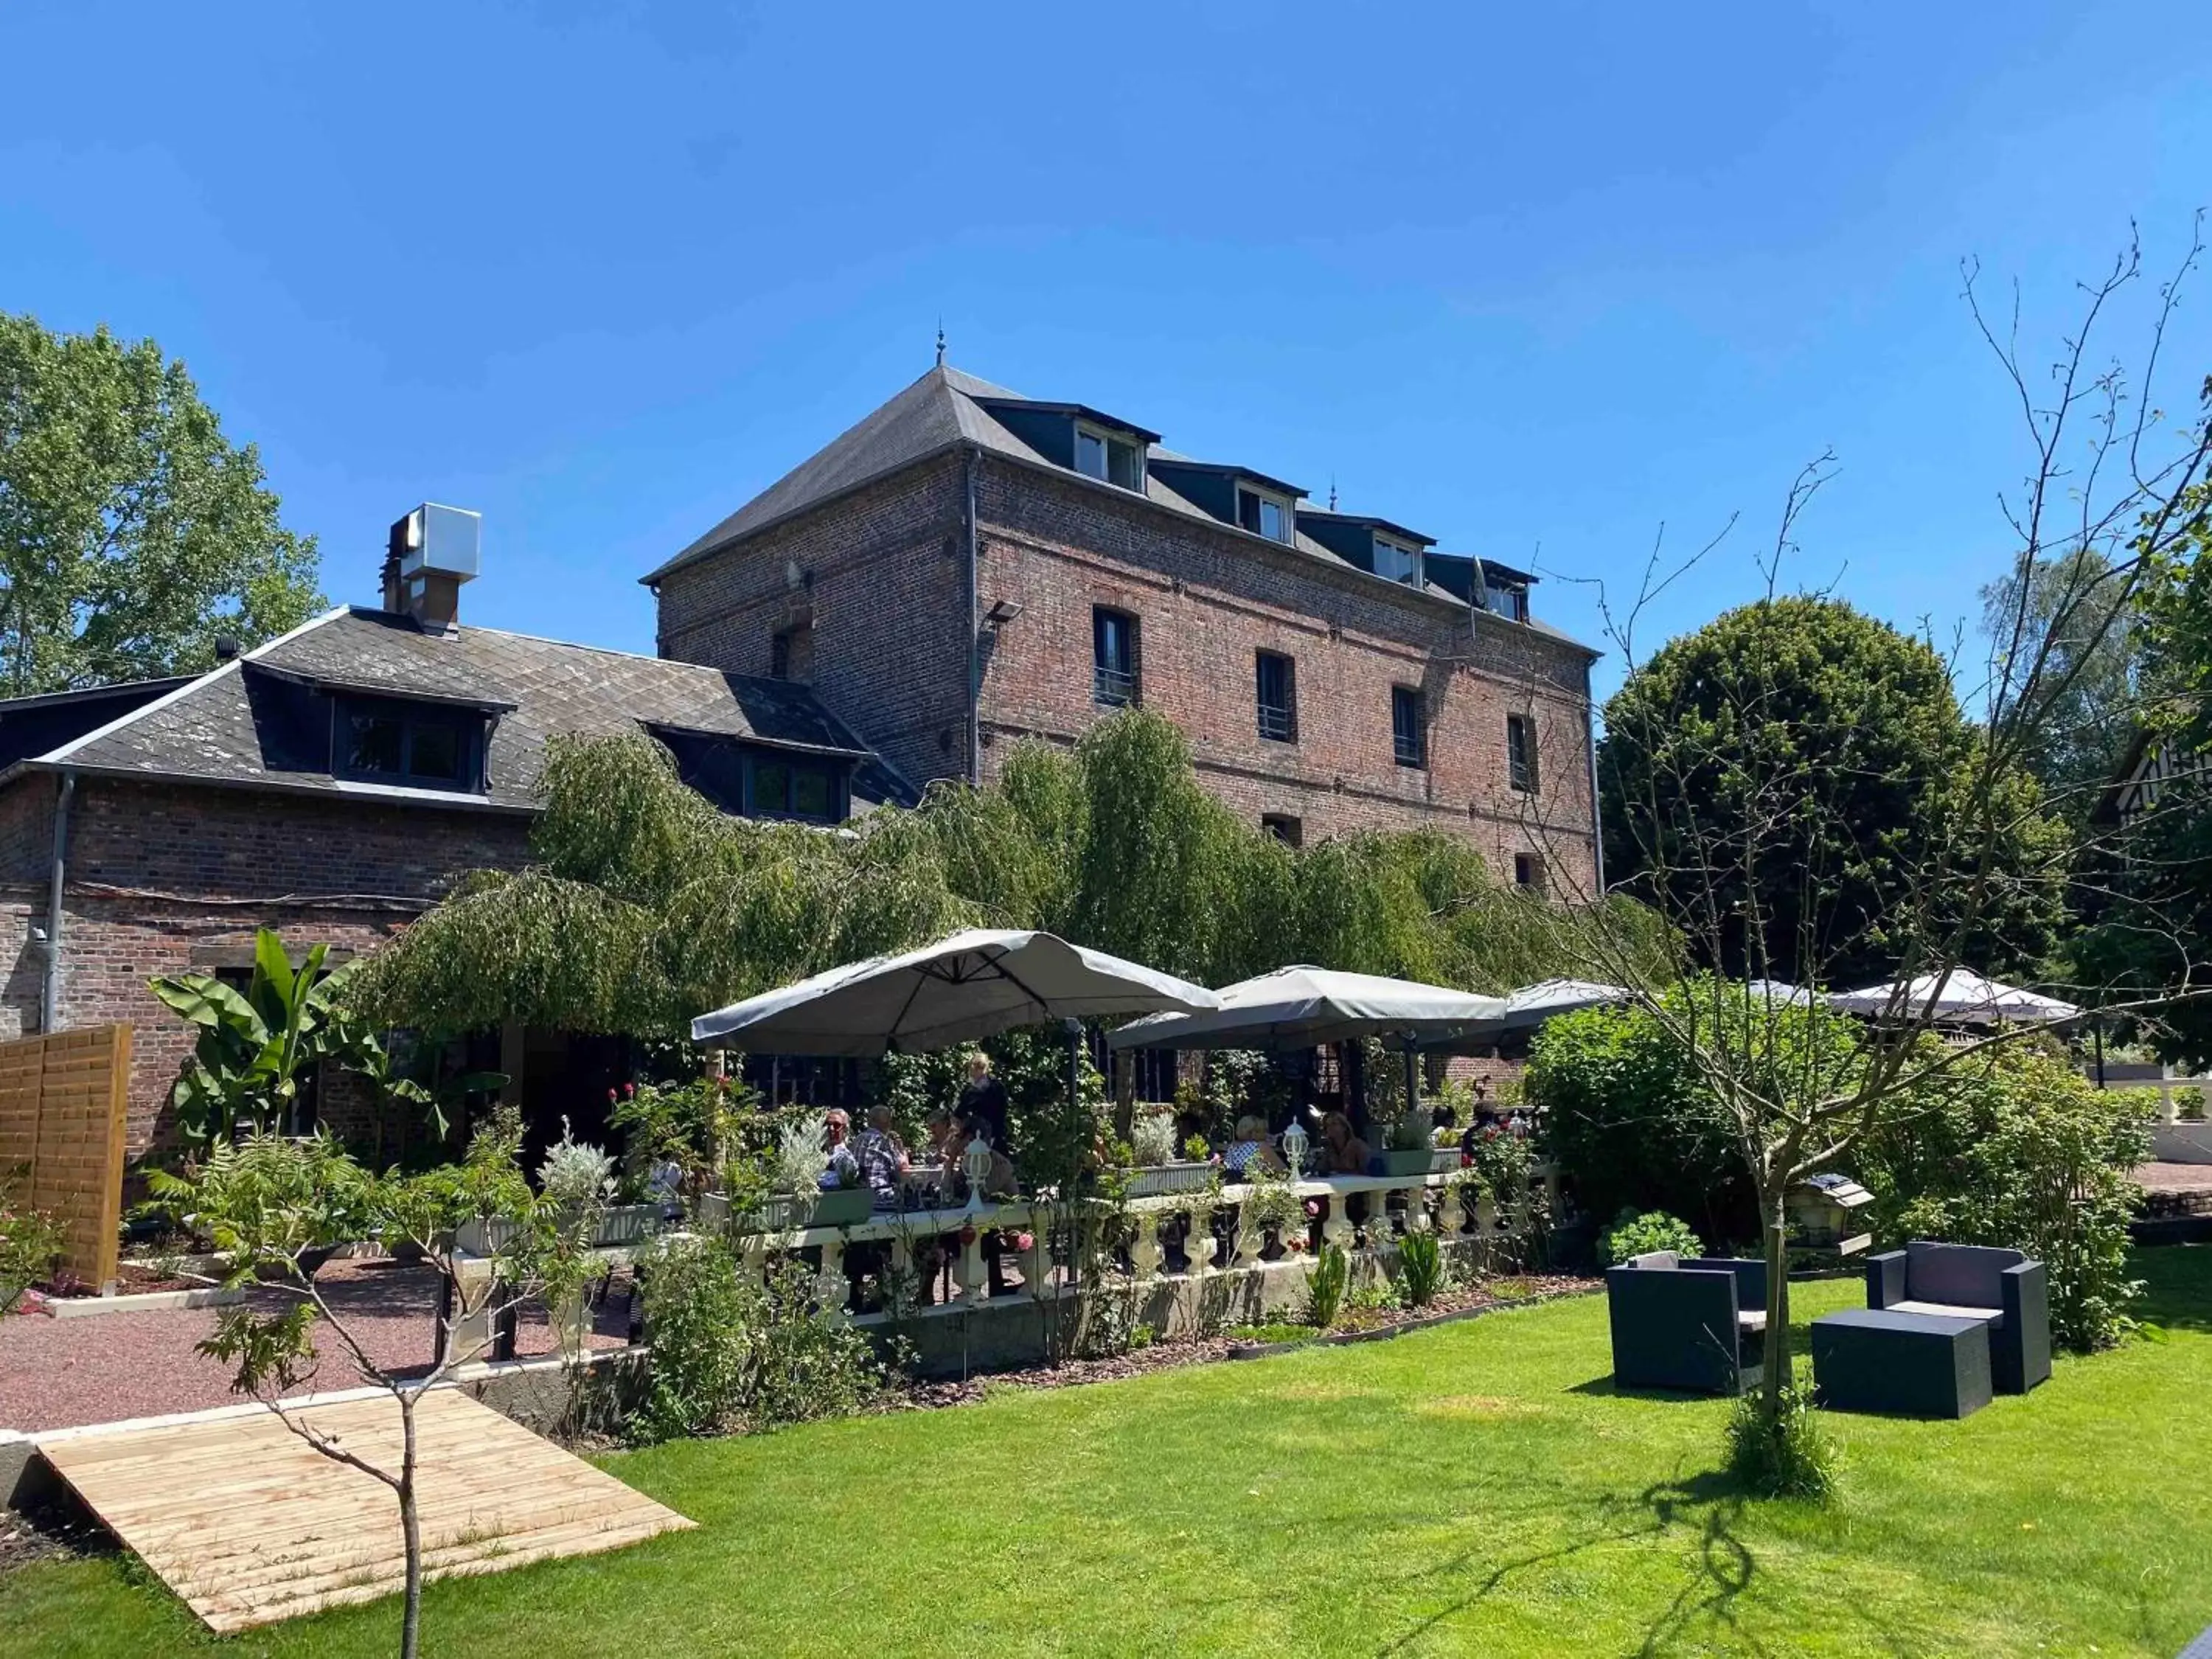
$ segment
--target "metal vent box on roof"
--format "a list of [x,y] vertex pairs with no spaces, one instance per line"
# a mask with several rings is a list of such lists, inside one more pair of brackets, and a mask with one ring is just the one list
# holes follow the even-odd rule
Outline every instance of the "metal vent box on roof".
[[469,510],[427,502],[410,512],[400,526],[404,543],[400,566],[402,575],[435,572],[467,579],[479,574],[481,514]]

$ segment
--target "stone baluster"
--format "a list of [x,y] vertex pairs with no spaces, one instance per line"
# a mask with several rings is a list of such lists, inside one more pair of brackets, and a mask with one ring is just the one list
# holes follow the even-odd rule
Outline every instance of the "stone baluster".
[[1240,1212],[1239,1224],[1236,1231],[1236,1247],[1232,1266],[1238,1268],[1258,1267],[1266,1242],[1264,1230],[1252,1223],[1248,1213]]
[[1348,1215],[1348,1200],[1344,1194],[1333,1194],[1329,1199],[1328,1213],[1322,1224],[1322,1239],[1324,1245],[1334,1245],[1349,1255],[1355,1246],[1354,1227]]
[[1388,1188],[1376,1188],[1366,1192],[1367,1218],[1364,1223],[1368,1249],[1373,1251],[1386,1250],[1395,1241],[1395,1234],[1389,1219]]
[[1138,1279],[1149,1279],[1158,1276],[1164,1253],[1158,1238],[1161,1214],[1157,1212],[1137,1212],[1133,1218],[1136,1233],[1129,1249],[1133,1273]]
[[1434,1223],[1429,1206],[1431,1193],[1425,1179],[1407,1188],[1406,1228],[1408,1233],[1431,1231],[1434,1230]]
[[[899,1294],[913,1304],[920,1304],[923,1288],[917,1280],[911,1237],[902,1226],[890,1239],[889,1283],[901,1287]],[[890,1298],[886,1297],[886,1306],[890,1306]]]
[[823,1307],[842,1316],[848,1312],[850,1285],[844,1270],[845,1239],[841,1236],[825,1241],[820,1247],[821,1264],[818,1277],[818,1297]]
[[981,1304],[988,1298],[988,1276],[983,1256],[982,1238],[987,1229],[980,1224],[981,1218],[975,1218],[971,1237],[962,1243],[958,1272],[961,1289],[960,1301],[971,1306]]
[[1022,1255],[1021,1270],[1026,1288],[1032,1297],[1042,1299],[1053,1293],[1053,1266],[1050,1251],[1050,1212],[1042,1209],[1031,1211],[1030,1218],[1030,1246]]
[[1212,1221],[1215,1212],[1209,1207],[1194,1206],[1188,1213],[1183,1239],[1183,1248],[1187,1261],[1186,1273],[1193,1280],[1202,1279],[1212,1272],[1212,1256],[1213,1249]]

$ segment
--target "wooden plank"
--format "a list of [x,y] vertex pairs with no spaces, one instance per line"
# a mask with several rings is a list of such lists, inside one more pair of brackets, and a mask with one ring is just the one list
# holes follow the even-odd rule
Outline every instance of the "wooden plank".
[[[105,1522],[213,1629],[225,1633],[330,1607],[378,1598],[402,1587],[404,1562],[395,1495],[379,1480],[318,1455],[271,1415],[251,1414],[53,1441],[40,1450]],[[426,1395],[417,1407],[420,1494],[427,1576],[434,1578],[504,1570],[542,1559],[605,1551],[692,1522],[455,1390]],[[307,1408],[303,1417],[367,1460],[396,1467],[401,1432],[396,1402],[382,1396]]]

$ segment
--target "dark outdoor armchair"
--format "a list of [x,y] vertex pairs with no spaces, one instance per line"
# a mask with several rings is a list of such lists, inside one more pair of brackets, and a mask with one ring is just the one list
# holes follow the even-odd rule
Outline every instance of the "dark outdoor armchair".
[[1607,1272],[1607,1289],[1616,1386],[1737,1395],[1761,1381],[1767,1269],[1764,1261],[1680,1257],[1673,1251],[1642,1255]]
[[1904,1313],[1982,1319],[1989,1327],[1991,1379],[1997,1392],[2024,1393],[2049,1378],[2051,1370],[2046,1267],[2012,1249],[1913,1240],[1904,1249],[1869,1257],[1866,1266],[1869,1307]]

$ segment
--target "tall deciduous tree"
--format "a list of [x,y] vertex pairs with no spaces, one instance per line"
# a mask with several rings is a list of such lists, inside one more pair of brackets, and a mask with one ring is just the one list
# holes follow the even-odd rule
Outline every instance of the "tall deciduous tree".
[[1598,766],[1609,877],[1669,908],[1706,906],[1712,923],[1692,936],[1718,955],[1708,967],[1737,976],[1785,978],[1817,958],[1832,986],[1856,986],[1894,969],[1911,945],[1894,928],[1935,849],[1951,842],[1983,783],[1998,793],[1990,817],[1989,869],[1996,876],[1966,947],[1977,967],[2012,973],[2039,960],[2056,943],[2063,840],[2058,825],[2037,811],[2037,783],[2023,767],[1990,775],[1980,736],[1961,711],[1946,663],[1928,646],[1832,597],[1791,596],[1758,600],[1667,645],[1634,671],[1608,705]]
[[0,688],[19,696],[210,667],[219,635],[251,645],[302,623],[320,605],[314,541],[283,529],[255,448],[230,442],[179,360],[167,359],[151,339],[124,343],[102,327],[89,334],[56,334],[30,317],[0,313]]
[[[1604,771],[1614,857],[1687,946],[1677,972],[1638,981],[1599,908],[1577,908],[1588,950],[1686,1059],[1735,1145],[1757,1202],[1769,1273],[1759,1431],[1777,1442],[1795,1436],[1785,1252],[1792,1185],[1844,1159],[1946,1079],[1996,1067],[2002,1050],[2036,1027],[2020,1024],[1954,1042],[1933,1040],[1960,969],[2002,969],[2051,899],[2078,897],[2083,866],[2063,836],[2054,841],[2027,765],[2070,690],[2069,665],[2094,645],[2058,626],[2075,608],[2029,605],[2035,571],[2114,572],[2103,614],[2126,617],[2146,584],[2185,550],[2212,459],[2212,420],[2163,423],[2153,386],[2103,369],[2100,327],[2140,276],[2132,246],[2099,282],[2083,284],[2084,310],[2050,364],[2023,362],[2016,332],[1990,322],[1966,270],[1968,307],[2015,401],[2028,448],[2024,487],[2002,503],[2014,542],[2014,614],[2005,620],[1974,724],[1960,718],[1940,661],[1827,601],[1774,596],[1802,507],[1826,475],[1816,462],[1790,490],[1767,572],[1770,597],[1638,667],[1637,615],[1700,558],[1666,569],[1656,553],[1632,599],[1602,605],[1631,679],[1609,714]],[[1861,1024],[1735,975],[1833,988],[1872,968],[1896,985],[1881,1017]],[[2180,965],[2147,995],[2106,1003],[2128,1013],[2207,989],[2202,939],[2173,939]],[[2142,337],[2148,383],[2172,313],[2178,279],[2165,285]]]
[[2047,672],[2051,686],[2046,714],[2025,738],[2023,762],[2040,782],[2052,812],[2073,824],[2087,819],[2130,743],[2136,705],[2139,641],[2129,570],[2094,548],[2078,548],[2009,573],[1982,588],[1983,626],[1994,653],[2002,659],[2047,641],[2051,656]]

